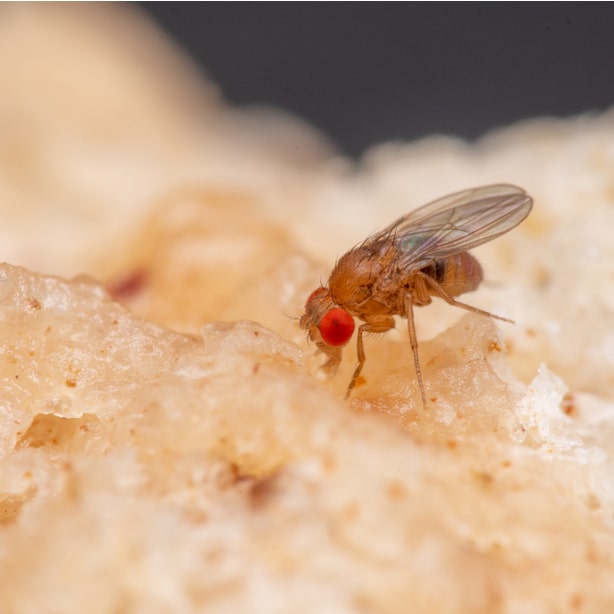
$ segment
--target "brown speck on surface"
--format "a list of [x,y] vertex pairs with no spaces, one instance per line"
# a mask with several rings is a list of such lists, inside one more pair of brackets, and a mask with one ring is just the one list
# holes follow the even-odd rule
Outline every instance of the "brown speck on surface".
[[77,383],[75,379],[67,379],[65,383],[67,387],[71,388],[75,388],[77,385]]
[[395,499],[403,499],[406,495],[406,491],[402,484],[398,481],[392,480],[387,485],[386,491],[389,497]]
[[107,284],[107,289],[112,298],[117,301],[128,300],[143,290],[147,282],[147,275],[144,269],[138,269]]
[[271,500],[278,489],[278,478],[277,474],[276,474],[260,479],[255,479],[248,490],[248,496],[252,509],[259,509],[263,507]]
[[567,415],[571,417],[577,415],[578,411],[578,407],[576,403],[576,399],[574,393],[566,392],[562,398],[560,406],[562,411]]
[[37,298],[33,297],[29,297],[27,300],[27,306],[29,311],[37,311],[41,310],[42,306],[40,302]]
[[349,521],[356,519],[360,513],[360,505],[354,501],[347,504],[341,512],[344,518]]
[[501,352],[502,348],[500,344],[497,340],[492,340],[488,347],[488,351],[491,352]]
[[334,457],[328,454],[327,454],[322,458],[324,470],[329,473],[335,470],[337,463]]
[[474,471],[473,474],[474,478],[484,487],[487,487],[493,484],[494,478],[491,473],[484,471]]
[[260,369],[260,364],[259,362],[255,362],[252,368],[252,374],[254,375],[258,374],[258,373]]
[[365,385],[367,381],[365,377],[363,376],[359,376],[356,380],[355,385],[356,387]]
[[535,281],[536,287],[540,290],[546,290],[550,284],[552,280],[552,276],[551,272],[547,269],[543,267],[538,267],[535,272]]
[[588,509],[593,510],[597,510],[601,508],[602,506],[599,498],[592,492],[587,495],[586,500],[586,505]]
[[572,593],[574,594],[570,595],[569,601],[571,609],[575,611],[580,611],[583,607],[583,599],[582,595],[577,593]]

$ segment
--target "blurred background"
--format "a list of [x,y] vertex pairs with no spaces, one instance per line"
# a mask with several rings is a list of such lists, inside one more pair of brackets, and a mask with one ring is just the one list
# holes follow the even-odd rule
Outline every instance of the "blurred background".
[[145,3],[139,5],[196,61],[221,88],[225,98],[234,105],[273,105],[299,116],[328,135],[342,152],[358,157],[369,145],[392,140],[411,140],[436,133],[475,138],[492,128],[526,118],[548,116],[565,116],[608,109],[614,102],[614,3],[505,3],[489,3]]

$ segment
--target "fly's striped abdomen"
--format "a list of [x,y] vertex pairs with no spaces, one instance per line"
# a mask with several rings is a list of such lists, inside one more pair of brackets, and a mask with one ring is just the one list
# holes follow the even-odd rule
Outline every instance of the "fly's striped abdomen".
[[483,278],[482,268],[477,260],[467,252],[463,252],[443,259],[436,260],[433,266],[434,270],[433,277],[445,292],[451,296],[458,296],[476,289],[479,285]]

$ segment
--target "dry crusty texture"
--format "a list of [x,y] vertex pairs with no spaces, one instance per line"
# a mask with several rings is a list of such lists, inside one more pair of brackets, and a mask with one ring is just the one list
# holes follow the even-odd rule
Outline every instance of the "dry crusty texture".
[[[610,441],[581,409],[565,415],[562,384],[544,370],[525,393],[507,385],[506,361],[493,325],[476,316],[468,315],[453,328],[423,347],[426,375],[438,398],[430,412],[416,411],[407,399],[408,377],[399,364],[384,369],[385,354],[409,361],[404,345],[383,338],[372,353],[372,380],[369,392],[358,397],[352,413],[337,396],[328,393],[302,369],[302,351],[273,332],[251,322],[208,324],[201,339],[179,335],[133,316],[89,280],[64,281],[4,265],[0,271],[3,322],[2,361],[3,414],[0,483],[3,522],[0,586],[5,612],[74,612],[259,611],[276,612],[349,611],[406,612],[408,608],[430,612],[510,612],[551,607],[563,611],[578,603],[592,611],[606,611],[613,597],[608,579],[614,571]],[[591,437],[591,446],[582,445],[582,436]],[[387,419],[365,414],[390,413]]]
[[[410,145],[386,145],[371,151],[356,170],[330,155],[306,129],[283,118],[254,119],[225,107],[157,34],[128,9],[10,5],[0,7],[0,79],[14,88],[0,99],[0,259],[69,276],[81,271],[103,280],[119,302],[88,276],[68,281],[9,265],[0,266],[0,601],[2,614],[210,612],[439,613],[609,612],[614,610],[614,458],[612,229],[614,222],[614,114],[512,127],[471,146],[439,137]],[[437,304],[417,311],[421,357],[430,405],[421,410],[405,328],[366,341],[365,381],[347,404],[342,397],[356,359],[350,344],[337,377],[326,382],[296,320],[306,297],[345,249],[413,207],[449,191],[496,181],[517,182],[537,199],[530,218],[510,234],[477,250],[488,280],[467,302],[517,320],[513,327]]]

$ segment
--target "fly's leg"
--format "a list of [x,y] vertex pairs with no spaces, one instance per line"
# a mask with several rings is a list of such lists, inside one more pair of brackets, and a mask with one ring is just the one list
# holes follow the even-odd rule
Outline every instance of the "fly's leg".
[[342,347],[338,346],[331,346],[320,340],[316,340],[316,345],[319,351],[323,353],[327,358],[326,362],[319,367],[327,376],[331,376],[335,374],[341,361],[342,351]]
[[382,333],[394,328],[395,325],[393,317],[382,317],[359,326],[357,336],[357,352],[358,364],[349,383],[346,393],[346,399],[349,397],[363,368],[366,358],[364,349],[363,336],[364,333]]
[[405,296],[404,308],[408,323],[408,332],[412,354],[413,354],[414,364],[420,392],[423,409],[426,409],[426,397],[424,383],[421,370],[418,351],[418,344],[413,315],[413,296],[409,293]]
[[309,327],[308,334],[308,338],[316,344],[318,351],[324,354],[327,359],[325,363],[321,365],[320,369],[328,376],[336,375],[335,374],[341,361],[342,353],[342,346],[332,346],[324,342],[317,327],[315,325]]
[[445,291],[441,284],[428,275],[421,276],[432,289],[435,294],[444,300],[449,304],[478,314],[483,316],[492,318],[514,324],[513,320],[500,316],[467,304],[456,300],[449,293]]

